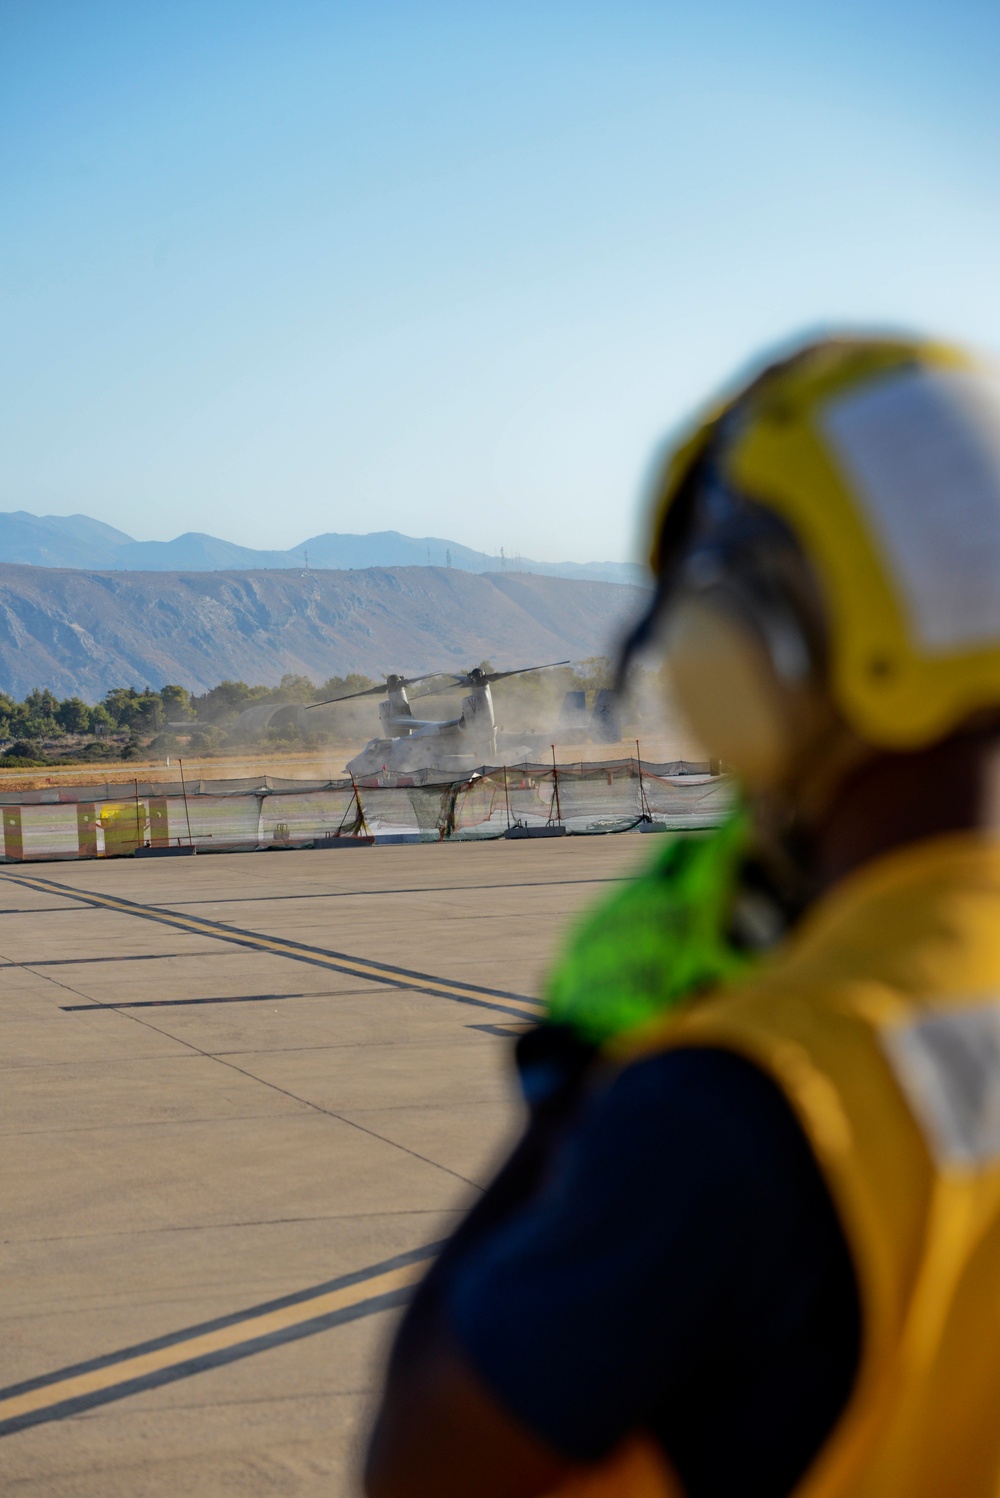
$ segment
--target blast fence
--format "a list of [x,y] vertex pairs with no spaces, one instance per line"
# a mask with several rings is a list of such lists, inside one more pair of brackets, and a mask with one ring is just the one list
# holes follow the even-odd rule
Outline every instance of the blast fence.
[[432,784],[356,785],[349,780],[304,781],[271,777],[189,781],[185,793],[179,781],[54,787],[28,791],[0,791],[4,863],[133,855],[139,850],[195,849],[198,853],[331,846],[334,839],[367,834],[377,841],[468,841],[503,837],[511,828],[564,827],[568,834],[613,833],[641,826],[693,830],[717,825],[731,804],[732,787],[725,777],[708,773],[708,767],[682,762],[655,764],[633,759],[556,766],[527,763],[514,767],[486,768],[469,777]]

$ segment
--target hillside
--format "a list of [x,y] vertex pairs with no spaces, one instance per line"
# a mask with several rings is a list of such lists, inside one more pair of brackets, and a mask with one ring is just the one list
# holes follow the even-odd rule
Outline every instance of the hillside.
[[332,675],[465,668],[485,657],[509,666],[607,653],[644,599],[643,589],[618,585],[509,572],[479,574],[434,566],[354,571],[93,572],[0,564],[0,688],[19,697],[38,685],[94,703],[112,687],[176,682],[201,692],[226,678],[273,684],[286,672],[302,673],[319,682]]
[[[0,563],[107,570],[196,571],[303,568],[307,557],[310,570],[451,565],[453,569],[478,573],[505,570],[514,560],[483,554],[459,543],[436,537],[414,538],[395,531],[360,534],[330,532],[308,538],[289,550],[258,550],[202,533],[188,532],[169,541],[141,541],[85,515],[36,516],[24,511],[0,512]],[[616,562],[544,563],[521,557],[515,569],[538,574],[625,583],[642,583],[642,570],[632,564]]]

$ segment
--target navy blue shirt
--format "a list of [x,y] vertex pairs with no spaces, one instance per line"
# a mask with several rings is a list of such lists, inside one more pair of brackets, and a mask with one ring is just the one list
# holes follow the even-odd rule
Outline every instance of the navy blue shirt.
[[544,1190],[472,1246],[453,1268],[446,1293],[448,1317],[473,1367],[505,1407],[552,1448],[572,1460],[597,1461],[637,1426],[651,1432],[667,1451],[691,1498],[776,1498],[791,1491],[828,1435],[847,1399],[859,1363],[860,1315],[855,1276],[837,1215],[805,1137],[778,1087],[750,1063],[722,1050],[671,1051],[632,1064],[589,1104]]

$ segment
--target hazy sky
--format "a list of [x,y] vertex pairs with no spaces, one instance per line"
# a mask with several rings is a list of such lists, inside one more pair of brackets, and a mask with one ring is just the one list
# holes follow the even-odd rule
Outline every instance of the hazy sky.
[[395,529],[548,559],[624,559],[633,549],[637,495],[653,443],[765,342],[825,323],[874,321],[961,336],[1000,353],[1000,7],[995,0],[843,0],[827,2],[462,0],[458,3],[309,0],[0,0],[0,317],[0,509],[92,514],[146,540],[202,529],[249,545],[287,547],[321,531]]

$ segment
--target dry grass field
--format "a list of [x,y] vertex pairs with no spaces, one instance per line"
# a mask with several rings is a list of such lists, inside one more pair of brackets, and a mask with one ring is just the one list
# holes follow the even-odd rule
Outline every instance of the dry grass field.
[[[222,751],[199,757],[183,757],[183,771],[188,780],[215,780],[262,776],[307,780],[343,778],[345,764],[363,745],[358,740],[309,749],[296,750],[274,746]],[[46,768],[4,770],[0,758],[0,792],[76,785],[109,784],[132,785],[136,779],[180,782],[181,772],[177,756],[163,757]],[[638,741],[643,761],[649,762],[702,758],[702,753],[689,737],[673,731],[654,733]],[[617,744],[559,743],[556,748],[557,763],[564,764],[631,758],[636,752],[636,739],[624,739]]]

